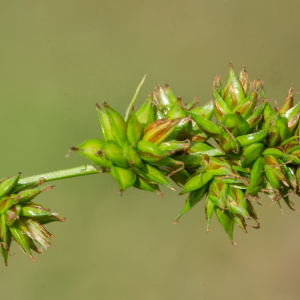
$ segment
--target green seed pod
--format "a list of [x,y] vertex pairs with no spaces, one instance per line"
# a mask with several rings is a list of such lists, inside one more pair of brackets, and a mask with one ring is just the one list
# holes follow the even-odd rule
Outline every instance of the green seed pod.
[[165,84],[164,91],[167,97],[174,103],[175,103],[177,99],[171,90],[168,84]]
[[283,160],[278,159],[279,163],[282,165],[281,168],[290,187],[294,190],[296,190],[297,186],[297,180],[294,167],[289,166],[285,164]]
[[112,162],[117,166],[124,168],[128,168],[128,164],[126,158],[124,157],[122,147],[123,149],[123,144],[121,149],[116,142],[112,141],[106,141],[102,146],[100,151],[102,151],[99,153],[103,153],[103,156],[108,160]]
[[22,203],[27,202],[32,200],[38,195],[42,192],[51,190],[55,187],[52,185],[44,187],[40,186],[39,187],[26,189],[22,191],[17,194],[18,203]]
[[142,137],[143,130],[142,126],[135,114],[133,110],[130,116],[127,121],[126,126],[126,133],[127,139],[130,145],[134,145],[133,146],[136,150],[137,144],[141,139]]
[[257,91],[260,82],[257,80],[255,80],[252,85],[253,85],[252,91],[249,94],[233,111],[234,112],[239,112],[243,118],[247,118],[252,112],[255,106],[257,98],[258,93]]
[[175,221],[176,222],[180,218],[188,211],[193,207],[199,202],[201,201],[203,197],[206,193],[208,189],[208,183],[200,188],[190,193],[188,198],[187,199],[184,207],[176,218]]
[[250,80],[249,82],[248,74],[245,68],[245,66],[244,66],[241,71],[239,75],[239,81],[241,85],[245,95],[247,95],[249,90],[249,86]]
[[17,220],[18,220],[20,215],[21,210],[21,206],[20,204],[16,204],[7,210],[7,211],[5,215],[7,225],[10,226]]
[[193,108],[189,113],[191,112],[197,115],[199,115],[208,120],[211,120],[213,116],[214,112],[214,105],[213,100],[211,100],[205,105],[201,107]]
[[167,96],[166,92],[160,87],[162,86],[159,86],[157,87],[159,100],[165,110],[167,110],[167,111],[171,109],[171,108],[175,102],[173,102],[171,98]]
[[2,242],[0,245],[0,250],[5,264],[7,267],[8,253],[9,252],[8,249],[10,248],[11,240],[11,235],[7,225],[5,215],[1,215],[0,218],[0,239]]
[[265,166],[264,166],[266,178],[273,188],[279,190],[282,184],[289,186],[287,181],[286,180],[285,175],[280,166],[277,165],[279,165],[279,161],[273,156],[269,155],[265,155],[264,158],[264,162]]
[[233,139],[232,135],[231,135],[224,130],[222,130],[221,133],[219,141],[219,145],[224,152],[231,152],[231,151],[236,153],[239,152],[238,146],[237,142]]
[[222,96],[222,97],[228,106],[231,111],[237,106],[244,100],[245,96],[243,89],[239,81],[235,75],[233,69],[232,63],[230,63],[229,73],[228,76],[227,83],[223,91]]
[[180,118],[176,119],[167,120],[165,119],[158,120],[152,123],[146,127],[143,133],[143,137],[142,140],[145,141],[150,142],[156,145],[160,144],[162,142],[168,138],[176,129],[177,126],[182,119]]
[[142,127],[142,131],[143,130],[156,119],[154,119],[153,100],[153,94],[151,94],[147,99],[145,102],[137,112],[136,115],[137,118]]
[[180,195],[182,195],[186,193],[194,191],[202,187],[208,183],[214,176],[211,174],[207,172],[200,172],[202,173],[197,173],[191,176],[188,180],[184,186],[182,191],[181,191]]
[[136,175],[131,169],[127,168],[123,168],[113,164],[112,165],[111,169],[112,175],[118,183],[121,197],[123,193],[123,192],[130,187],[133,186],[136,180]]
[[249,146],[250,145],[254,143],[258,143],[264,141],[264,140],[267,136],[268,133],[268,129],[264,129],[260,131],[252,134],[243,135],[236,138],[237,141],[241,147]]
[[129,165],[134,167],[137,168],[143,168],[144,166],[144,165],[140,157],[135,149],[127,142],[124,145],[123,149],[124,155],[123,153],[123,157],[125,157]]
[[39,244],[43,248],[48,249],[51,245],[50,241],[54,236],[47,231],[40,223],[32,219],[30,219],[26,221],[26,226],[27,226],[30,233],[31,238]]
[[59,215],[55,213],[51,213],[53,214],[50,216],[36,216],[35,219],[37,221],[42,225],[48,224],[48,223],[56,221],[64,222],[67,220],[63,217],[62,217]]
[[9,229],[11,233],[12,236],[19,246],[24,253],[35,262],[36,259],[32,254],[30,250],[29,236],[20,228],[26,228],[28,231],[27,227],[22,220],[17,220]]
[[189,113],[194,120],[204,132],[205,132],[210,136],[213,138],[219,138],[221,133],[221,127],[203,117],[202,116],[192,112],[189,112]]
[[170,119],[180,118],[182,117],[186,117],[186,113],[181,106],[181,97],[178,97],[177,100],[172,107],[171,107],[166,116]]
[[221,94],[222,96],[222,92],[223,90],[221,84],[220,77],[221,76],[217,75],[214,80],[213,85],[220,96]]
[[6,245],[5,247],[4,244],[0,244],[0,251],[4,261],[4,262],[7,267],[8,253],[9,255],[8,249],[10,248],[11,242],[11,234],[8,230],[7,236],[7,240]]
[[293,136],[295,132],[298,125],[299,125],[300,113],[299,111],[296,115],[289,120],[288,121],[286,125],[288,133],[288,137],[289,137]]
[[140,169],[137,169],[133,168],[137,175],[143,179],[150,182],[151,183],[160,184],[169,188],[173,190],[176,190],[168,181],[163,172],[161,171],[156,167],[146,163],[144,168]]
[[257,105],[256,109],[253,112],[249,118],[247,118],[247,120],[252,117],[257,116],[261,116],[259,115],[264,114],[264,110],[266,106],[267,102],[266,100],[260,100]]
[[234,223],[233,221],[228,214],[227,211],[222,211],[220,208],[216,207],[215,208],[216,216],[223,227],[230,240],[233,246],[235,243],[233,240],[233,233]]
[[282,116],[288,120],[288,121],[292,119],[290,118],[293,118],[298,112],[299,114],[300,108],[300,102],[298,103],[294,106],[292,107],[287,111],[282,114]]
[[108,160],[102,155],[97,154],[98,150],[102,147],[105,142],[99,139],[91,139],[84,142],[78,146],[76,147],[70,147],[70,150],[74,151],[85,157],[91,161],[105,168],[110,168],[111,166],[111,161]]
[[244,218],[251,218],[247,208],[247,200],[244,199],[244,194],[242,190],[229,186],[227,193],[227,202],[229,205],[229,212],[233,213],[234,214],[238,214]]
[[279,141],[280,143],[288,138],[288,130],[287,125],[285,121],[280,114],[279,114],[277,118],[277,124],[276,124],[279,130]]
[[261,143],[255,143],[251,145],[250,145],[244,149],[242,156],[241,163],[242,167],[245,168],[246,168],[252,164],[256,159],[260,157],[263,152],[264,145]]
[[205,133],[203,131],[194,120],[192,120],[188,123],[187,128],[187,136],[190,141],[204,142],[208,139],[208,135]]
[[227,207],[226,201],[227,195],[228,184],[224,183],[219,180],[219,177],[215,177],[210,184],[208,194],[208,196],[213,203],[218,207],[223,210]]
[[209,232],[209,230],[211,218],[215,209],[215,204],[210,200],[208,196],[206,197],[205,206],[205,211],[207,227],[207,232]]
[[176,159],[184,163],[185,166],[191,166],[195,167],[201,165],[203,162],[203,155],[207,155],[211,157],[215,157],[224,155],[224,151],[220,149],[218,149],[212,148],[212,149],[200,151],[198,152],[194,152],[184,156],[176,157]]
[[3,214],[5,214],[9,208],[13,206],[14,204],[18,203],[18,197],[15,195],[11,195],[3,197],[0,200],[0,215]]
[[[49,216],[53,216],[53,214],[50,210],[43,207],[39,205],[32,203],[27,203],[21,207],[20,212],[20,216],[31,218]],[[56,215],[55,212],[54,214]]]
[[227,213],[229,216],[234,222],[235,223],[247,234],[245,219],[241,216],[238,214],[233,213],[229,211],[227,211]]
[[165,114],[158,110],[156,110],[155,117],[155,121],[158,120],[165,119],[166,118]]
[[107,112],[101,109],[100,105],[97,103],[96,102],[96,107],[100,123],[101,127],[102,134],[105,141],[112,140],[114,140],[113,132],[111,128],[110,121]]
[[213,86],[212,90],[213,90],[214,105],[215,113],[216,116],[218,120],[221,120],[226,115],[231,113],[231,111],[224,100],[222,98],[217,91],[216,87]]
[[163,198],[164,198],[164,194],[160,191],[158,185],[150,183],[137,176],[136,181],[134,185],[134,187],[138,188],[139,189],[144,190],[155,193]]
[[294,106],[293,99],[293,85],[292,85],[288,92],[288,93],[279,112],[281,113],[279,114],[283,114],[285,113],[289,110]]
[[167,151],[173,154],[176,152],[180,151],[184,151],[188,149],[190,145],[191,144],[186,141],[178,141],[174,140],[172,141],[168,141],[161,143],[158,147],[163,151]]
[[254,128],[255,126],[259,124],[259,123],[262,119],[263,115],[262,114],[258,116],[251,116],[246,120],[250,127],[250,130]]
[[279,149],[277,148],[271,148],[271,147],[264,150],[262,154],[266,156],[274,156],[276,158],[280,158],[284,160],[286,162],[291,160],[291,156],[286,154]]
[[250,195],[252,196],[257,194],[260,190],[262,186],[263,180],[264,174],[263,176],[264,164],[264,158],[262,157],[260,157],[256,159],[253,165],[250,175],[250,181],[246,191],[245,195]]
[[215,176],[220,176],[233,175],[233,172],[229,163],[225,160],[221,158],[211,157],[207,156],[208,158],[207,160],[208,164],[205,169],[208,173],[212,174]]
[[230,113],[223,117],[222,124],[224,124],[227,128],[228,130],[232,132],[234,136],[237,136],[245,134],[249,132],[250,128],[249,124],[246,121],[239,113]]
[[204,152],[209,151],[215,149],[215,148],[205,143],[201,142],[192,142],[188,150],[187,149],[187,153],[188,153],[191,154],[189,153]]
[[0,183],[0,198],[7,195],[13,188],[16,184],[18,181],[20,177],[21,172],[13,176],[11,176],[1,180]]
[[167,151],[162,150],[157,146],[154,144],[150,142],[144,141],[140,141],[138,144],[137,152],[140,157],[145,161],[151,163],[158,162],[165,158],[169,156],[169,152]]
[[126,141],[127,141],[126,134],[126,124],[122,116],[117,112],[111,108],[110,107],[105,101],[104,105],[108,115],[114,139],[113,139],[121,148]]

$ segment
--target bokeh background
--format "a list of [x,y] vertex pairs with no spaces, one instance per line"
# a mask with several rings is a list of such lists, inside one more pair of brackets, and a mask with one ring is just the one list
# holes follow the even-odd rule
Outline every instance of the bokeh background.
[[[295,91],[300,90],[299,19],[300,1],[251,1],[155,0],[104,1],[80,0],[1,1],[0,20],[0,39],[1,159],[0,178],[22,170],[26,176],[82,165],[89,162],[75,154],[66,159],[68,145],[74,146],[87,139],[102,137],[94,103],[106,101],[123,114],[144,74],[148,76],[136,102],[138,107],[157,84],[169,83],[174,92],[188,102],[198,94],[203,104],[211,99],[211,87],[214,76],[219,74],[225,83],[229,61],[233,61],[236,72],[245,64],[252,80],[256,78],[264,80],[268,97],[282,102],[292,82],[295,82]],[[107,175],[91,175],[57,182],[54,190],[39,197],[40,202],[68,218],[67,222],[47,226],[56,236],[52,247],[32,262],[14,245],[8,268],[0,266],[1,299],[122,299],[126,300],[199,299],[299,299],[300,254],[300,215],[285,209],[283,215],[277,206],[269,208],[256,206],[262,223],[261,230],[249,230],[248,237],[236,228],[235,241],[239,244],[233,248],[215,217],[208,235],[205,226],[204,206],[201,202],[174,227],[173,221],[186,199],[164,189],[166,197],[162,198],[130,188],[121,198],[115,181]],[[295,197],[294,202],[300,207],[300,201]]]

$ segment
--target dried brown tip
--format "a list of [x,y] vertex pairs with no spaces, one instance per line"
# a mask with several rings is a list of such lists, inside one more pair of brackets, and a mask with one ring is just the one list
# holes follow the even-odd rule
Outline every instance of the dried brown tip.
[[180,222],[178,221],[180,220],[176,220],[172,223],[175,225]]
[[59,220],[61,222],[65,222],[66,220],[66,218],[60,216],[56,213],[52,213],[52,217],[53,216]]
[[101,108],[99,104],[97,102],[96,104],[97,110],[98,108],[101,112]]
[[121,188],[120,190],[120,196],[124,195],[123,194],[123,190]]
[[20,175],[24,172],[22,171],[18,172],[18,174]]
[[48,191],[52,190],[55,186],[53,185],[49,185],[51,186],[48,186],[43,189],[42,188],[42,193],[44,191]]
[[176,191],[176,188],[172,187],[170,189],[174,191]]
[[104,107],[107,109],[109,108],[108,104],[105,102],[103,102]]
[[165,197],[165,196],[162,192],[158,191],[157,190],[157,194],[163,198]]

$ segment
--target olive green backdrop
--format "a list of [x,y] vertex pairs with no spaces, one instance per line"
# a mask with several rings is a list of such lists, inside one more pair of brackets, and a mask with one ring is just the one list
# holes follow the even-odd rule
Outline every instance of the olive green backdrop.
[[[65,159],[69,145],[75,146],[83,140],[102,137],[94,103],[106,101],[123,114],[144,74],[148,76],[137,100],[137,105],[141,104],[157,84],[169,83],[174,92],[188,102],[198,94],[203,104],[211,99],[211,86],[215,75],[220,74],[224,84],[227,76],[228,65],[231,60],[237,73],[245,63],[251,80],[258,78],[264,80],[268,97],[282,102],[292,82],[295,82],[295,90],[300,90],[299,19],[300,1],[203,1],[189,0],[161,1],[131,0],[127,1],[55,0],[54,1],[1,1],[0,20],[0,85],[1,117],[0,121],[1,153],[0,178],[23,170],[25,176],[78,166],[89,162],[75,154]],[[299,299],[300,254],[300,215],[285,209],[283,215],[277,205],[270,208],[256,206],[262,225],[260,230],[249,229],[248,237],[236,228],[235,241],[239,244],[233,248],[215,217],[210,232],[206,233],[204,210],[204,203],[200,203],[174,227],[173,220],[184,204],[185,197],[164,189],[165,199],[131,188],[120,198],[116,182],[107,175],[91,175],[57,182],[55,189],[40,196],[38,201],[67,217],[67,222],[47,226],[56,236],[51,248],[32,262],[14,244],[8,267],[0,266],[0,297],[4,299],[102,299],[106,300],[223,299]],[[295,203],[300,210],[300,200],[295,198]]]

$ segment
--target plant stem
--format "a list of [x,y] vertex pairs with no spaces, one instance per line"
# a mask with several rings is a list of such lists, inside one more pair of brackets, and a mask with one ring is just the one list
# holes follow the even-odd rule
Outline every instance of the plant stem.
[[44,182],[52,181],[57,180],[68,178],[92,174],[96,174],[101,173],[101,171],[95,167],[91,165],[84,165],[82,166],[70,169],[63,170],[51,172],[47,173],[24,178],[19,180],[17,184],[29,184],[37,182],[42,179],[44,179]]
[[144,82],[146,77],[146,75],[144,75],[144,76],[138,87],[130,104],[128,108],[127,109],[125,119],[125,121],[127,121],[132,107],[135,101],[140,89]]

